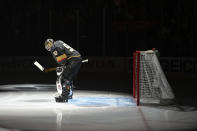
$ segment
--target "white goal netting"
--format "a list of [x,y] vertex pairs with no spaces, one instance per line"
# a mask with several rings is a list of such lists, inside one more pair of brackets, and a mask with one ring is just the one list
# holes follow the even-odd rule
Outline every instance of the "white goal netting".
[[172,99],[173,101],[175,97],[171,87],[167,80],[165,75],[162,69],[158,59],[154,51],[150,50],[151,51],[144,51],[136,52],[134,56],[133,66],[134,66],[133,70],[134,84],[133,86],[134,90],[134,94],[137,99],[139,99],[137,104],[139,105],[139,103],[164,103],[168,104]]

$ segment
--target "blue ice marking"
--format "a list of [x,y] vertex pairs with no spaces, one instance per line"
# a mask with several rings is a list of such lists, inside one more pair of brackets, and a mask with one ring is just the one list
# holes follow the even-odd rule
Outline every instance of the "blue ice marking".
[[70,100],[69,99],[69,103],[77,106],[81,106],[96,107],[108,106],[115,107],[123,107],[132,106],[136,106],[136,104],[133,100],[132,98],[124,97],[77,97],[79,98],[74,98]]

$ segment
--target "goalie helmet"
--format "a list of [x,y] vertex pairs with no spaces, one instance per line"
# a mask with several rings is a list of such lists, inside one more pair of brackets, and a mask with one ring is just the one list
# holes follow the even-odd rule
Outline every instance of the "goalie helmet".
[[48,51],[50,51],[54,41],[53,39],[47,39],[44,44],[45,45],[45,49]]

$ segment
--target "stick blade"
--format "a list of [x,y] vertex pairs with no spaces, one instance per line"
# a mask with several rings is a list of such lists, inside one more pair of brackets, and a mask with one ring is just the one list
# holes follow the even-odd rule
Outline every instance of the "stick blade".
[[81,62],[83,63],[88,62],[88,59],[86,59]]
[[44,71],[44,67],[41,65],[36,61],[34,63],[35,67],[36,66],[42,71]]

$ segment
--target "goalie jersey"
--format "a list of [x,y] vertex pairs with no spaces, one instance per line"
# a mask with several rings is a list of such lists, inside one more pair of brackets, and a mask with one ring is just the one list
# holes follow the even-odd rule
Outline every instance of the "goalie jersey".
[[53,57],[58,64],[63,66],[64,65],[65,65],[67,61],[73,59],[73,58],[77,58],[81,57],[80,53],[62,41],[60,40],[57,41],[56,40],[51,48],[51,52]]

